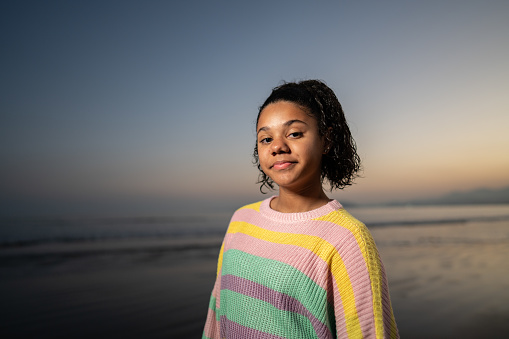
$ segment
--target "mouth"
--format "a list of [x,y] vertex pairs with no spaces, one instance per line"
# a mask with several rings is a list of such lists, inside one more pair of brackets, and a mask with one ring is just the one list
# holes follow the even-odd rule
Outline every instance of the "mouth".
[[276,161],[272,166],[273,169],[278,170],[282,170],[286,169],[294,164],[295,164],[295,162],[287,161]]

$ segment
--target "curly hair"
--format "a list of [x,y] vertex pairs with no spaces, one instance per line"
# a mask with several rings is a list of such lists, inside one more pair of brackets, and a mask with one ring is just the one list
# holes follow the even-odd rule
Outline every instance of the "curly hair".
[[[327,179],[330,184],[330,191],[337,189],[342,189],[352,184],[360,169],[360,158],[357,153],[356,145],[349,128],[340,103],[335,94],[324,82],[317,80],[304,80],[306,81],[285,83],[274,88],[271,94],[259,108],[256,124],[258,124],[261,113],[265,107],[272,103],[283,101],[292,102],[305,109],[310,115],[316,119],[320,136],[325,137],[328,150],[322,157],[321,168],[321,180]],[[271,178],[264,173],[259,162],[257,142],[253,151],[254,162],[260,172],[258,182],[261,192],[265,193],[262,188],[274,189],[274,183]]]

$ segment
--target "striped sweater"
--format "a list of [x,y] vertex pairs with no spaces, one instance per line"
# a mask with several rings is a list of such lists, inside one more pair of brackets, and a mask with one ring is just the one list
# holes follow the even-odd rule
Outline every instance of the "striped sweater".
[[315,210],[301,213],[281,213],[270,209],[270,199],[242,207],[233,215],[219,255],[217,277],[212,293],[203,338],[268,338],[399,338],[393,313],[384,268],[371,235],[365,225],[354,218],[335,200]]

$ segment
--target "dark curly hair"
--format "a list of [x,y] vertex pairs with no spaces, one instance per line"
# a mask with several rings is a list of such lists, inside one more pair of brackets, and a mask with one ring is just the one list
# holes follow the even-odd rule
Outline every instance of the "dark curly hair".
[[[317,80],[304,80],[306,81],[285,83],[274,88],[271,94],[260,107],[256,122],[257,123],[264,108],[270,104],[281,101],[286,101],[294,103],[307,110],[309,114],[317,120],[318,127],[320,136],[325,136],[328,147],[328,151],[322,156],[321,171],[322,182],[326,178],[330,184],[330,190],[337,189],[342,189],[352,184],[360,169],[360,158],[357,153],[356,146],[351,134],[340,103],[335,94],[324,82]],[[274,181],[262,171],[259,160],[257,142],[253,151],[254,163],[260,171],[259,178],[257,183],[261,184],[260,191],[264,194],[263,187],[274,189]]]

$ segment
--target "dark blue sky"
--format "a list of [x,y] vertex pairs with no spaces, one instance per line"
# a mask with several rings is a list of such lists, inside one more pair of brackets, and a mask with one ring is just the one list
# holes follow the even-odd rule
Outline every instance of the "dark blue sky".
[[218,205],[259,198],[251,157],[257,108],[273,87],[283,80],[322,78],[335,90],[344,107],[364,163],[364,177],[355,186],[333,196],[343,200],[366,202],[433,196],[455,189],[509,186],[509,111],[509,3],[505,1],[445,1],[416,2],[400,1],[261,1],[246,3],[231,1],[4,1],[0,6],[1,71],[0,128],[0,200],[4,207],[1,213],[66,213],[172,213],[195,204],[212,210]]

